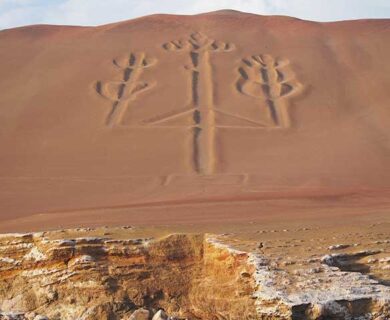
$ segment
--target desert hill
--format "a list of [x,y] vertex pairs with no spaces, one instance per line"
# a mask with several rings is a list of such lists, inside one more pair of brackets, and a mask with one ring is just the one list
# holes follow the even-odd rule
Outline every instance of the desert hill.
[[317,23],[286,17],[262,16],[231,11],[223,11],[191,16],[155,15],[97,27],[36,25],[0,31],[0,203],[1,231],[85,224],[112,224],[125,221],[131,223],[188,223],[249,220],[278,216],[291,217],[297,214],[329,216],[336,214],[366,213],[365,208],[378,211],[389,209],[390,171],[390,20],[364,20],[328,23]]

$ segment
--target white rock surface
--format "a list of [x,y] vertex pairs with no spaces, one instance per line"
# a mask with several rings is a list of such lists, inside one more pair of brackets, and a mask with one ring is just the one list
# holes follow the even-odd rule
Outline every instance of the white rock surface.
[[152,319],[153,320],[167,320],[168,318],[168,317],[164,311],[162,310],[160,310],[156,312]]
[[149,320],[150,314],[150,312],[148,310],[144,309],[137,309],[129,318],[129,320]]

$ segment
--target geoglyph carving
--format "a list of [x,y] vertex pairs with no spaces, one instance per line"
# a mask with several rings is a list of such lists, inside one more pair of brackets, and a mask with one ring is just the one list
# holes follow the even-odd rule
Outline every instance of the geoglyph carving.
[[[191,64],[183,66],[189,71],[190,85],[189,92],[190,96],[189,103],[172,111],[159,113],[151,118],[143,120],[141,125],[146,128],[170,127],[175,128],[186,126],[192,128],[192,166],[195,173],[203,175],[211,175],[215,173],[216,167],[216,127],[248,129],[287,128],[291,125],[288,110],[288,98],[298,94],[302,87],[289,67],[289,60],[276,58],[266,54],[255,55],[242,60],[242,64],[239,68],[240,77],[236,83],[236,88],[239,93],[256,99],[262,108],[267,108],[269,114],[263,119],[257,120],[240,114],[240,108],[235,112],[229,112],[214,103],[214,89],[215,83],[213,77],[212,53],[226,53],[235,50],[234,44],[213,39],[197,31],[184,40],[173,40],[162,45],[163,49],[169,52],[187,53]],[[113,60],[114,65],[122,70],[122,80],[118,81],[97,82],[96,89],[99,94],[109,99],[113,102],[112,108],[107,117],[106,124],[111,127],[120,124],[123,117],[130,103],[140,95],[152,88],[155,83],[149,83],[141,80],[144,69],[154,65],[156,60],[148,57],[143,53],[131,53],[127,56]],[[230,125],[221,124],[218,120],[220,116],[234,120]],[[187,119],[186,124],[180,126],[176,120]]]

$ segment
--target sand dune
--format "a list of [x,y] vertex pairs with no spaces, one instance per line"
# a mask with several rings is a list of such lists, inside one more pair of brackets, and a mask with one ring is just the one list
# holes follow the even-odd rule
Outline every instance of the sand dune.
[[317,23],[279,16],[269,17],[230,11],[221,11],[193,16],[155,15],[98,27],[79,27],[38,25],[0,31],[0,204],[1,230],[57,227],[61,225],[80,225],[92,220],[97,223],[166,223],[229,222],[261,219],[284,212],[284,218],[292,218],[315,207],[314,213],[326,218],[329,206],[340,215],[355,213],[369,213],[373,207],[390,208],[390,180],[390,20],[365,20],[330,23]]

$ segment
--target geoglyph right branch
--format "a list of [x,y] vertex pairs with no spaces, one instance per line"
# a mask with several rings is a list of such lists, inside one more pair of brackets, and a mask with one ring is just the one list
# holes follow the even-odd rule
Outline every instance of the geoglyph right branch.
[[290,126],[290,119],[287,107],[287,99],[299,93],[303,87],[302,84],[295,79],[295,75],[288,69],[289,61],[284,59],[278,59],[266,54],[255,55],[242,60],[243,63],[239,70],[241,76],[237,83],[237,87],[238,91],[245,95],[264,100],[268,107],[271,120],[276,127],[286,128]]

